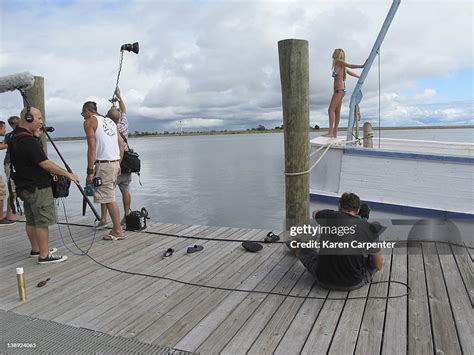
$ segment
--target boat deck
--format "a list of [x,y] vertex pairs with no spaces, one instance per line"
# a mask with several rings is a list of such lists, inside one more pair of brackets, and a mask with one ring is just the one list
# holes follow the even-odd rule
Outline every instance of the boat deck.
[[[397,248],[385,257],[386,262],[382,271],[377,273],[372,284],[351,292],[328,291],[318,287],[299,261],[289,253],[284,244],[264,244],[264,249],[257,253],[246,252],[237,240],[262,240],[269,230],[246,229],[152,223],[145,232],[128,232],[128,238],[121,241],[103,241],[106,230],[98,232],[90,254],[98,262],[115,269],[166,277],[160,279],[118,272],[100,265],[86,256],[76,256],[64,248],[57,226],[50,228],[50,244],[69,256],[69,261],[60,264],[39,266],[34,258],[28,258],[29,244],[24,233],[24,223],[20,222],[14,225],[1,227],[0,296],[1,321],[8,316],[21,315],[57,323],[56,341],[69,342],[60,332],[61,326],[83,328],[118,338],[130,338],[134,341],[203,354],[295,354],[350,353],[365,354],[454,354],[474,352],[474,296],[473,249],[441,243],[424,243],[408,248]],[[77,244],[83,248],[90,246],[93,234],[89,219],[77,217],[70,220],[70,229]],[[26,302],[19,302],[15,269],[18,265],[25,268],[28,298]],[[187,285],[170,279],[216,287],[261,291],[263,293],[241,292]],[[408,296],[397,298],[367,298],[367,296],[392,296],[406,294],[406,287],[390,281],[401,281],[409,284],[411,290]],[[77,252],[69,236],[67,226],[60,225],[65,245]],[[186,248],[195,244],[204,245],[204,251],[186,255]],[[7,351],[6,343],[13,342],[2,329],[1,352]],[[27,332],[15,336],[15,341],[32,342],[31,335]],[[36,351],[49,351],[47,344],[35,339]],[[161,258],[167,248],[176,249],[170,258]],[[36,283],[47,278],[52,278],[45,287],[37,288]],[[77,343],[70,342],[70,350],[77,351]],[[293,297],[265,293],[270,292],[301,297]],[[221,241],[215,238],[235,241]]]

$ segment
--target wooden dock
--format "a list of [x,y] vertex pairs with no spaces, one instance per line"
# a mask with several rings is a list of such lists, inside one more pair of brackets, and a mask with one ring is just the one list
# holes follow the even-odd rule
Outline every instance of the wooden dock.
[[[401,281],[409,284],[411,290],[408,296],[397,298],[364,298],[368,296],[392,296],[406,293],[407,289],[400,284],[387,282],[369,285],[351,292],[329,292],[315,285],[312,278],[284,244],[266,244],[259,253],[247,253],[238,242],[217,241],[212,239],[251,240],[261,241],[269,230],[209,227],[205,226],[152,223],[146,231],[170,235],[129,232],[126,240],[109,242],[101,239],[107,231],[98,231],[90,255],[97,261],[117,269],[166,277],[203,285],[316,297],[320,299],[288,297],[258,293],[230,291],[187,285],[169,280],[120,273],[99,265],[86,256],[75,256],[65,249],[57,225],[50,229],[50,246],[59,247],[59,253],[69,255],[69,260],[64,263],[40,266],[35,259],[28,257],[29,247],[23,223],[0,227],[1,252],[0,271],[0,309],[12,313],[56,322],[64,325],[89,329],[111,335],[203,354],[350,354],[474,354],[474,296],[473,249],[439,243],[424,243],[410,249],[398,248],[386,255],[384,269],[376,274],[374,281]],[[93,233],[89,220],[77,216],[71,220],[70,230],[78,245],[85,249],[90,245]],[[27,287],[27,302],[19,302],[15,269],[18,265],[25,268]],[[60,225],[66,246],[77,252],[66,225]],[[204,245],[204,251],[186,255],[186,248],[195,244]],[[162,258],[163,252],[170,247],[176,250],[171,258]],[[47,277],[52,278],[45,287],[37,288],[36,284]],[[191,237],[180,238],[170,234]]]

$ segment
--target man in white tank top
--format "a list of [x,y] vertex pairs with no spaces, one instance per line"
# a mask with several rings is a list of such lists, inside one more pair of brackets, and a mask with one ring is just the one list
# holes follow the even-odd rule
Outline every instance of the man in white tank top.
[[95,178],[101,178],[101,185],[96,187],[96,191],[94,195],[94,202],[106,206],[112,220],[113,228],[109,235],[104,237],[105,240],[117,240],[124,239],[124,234],[120,222],[120,216],[118,207],[115,200],[115,189],[117,181],[117,177],[120,173],[120,161],[123,156],[123,141],[118,132],[116,124],[109,118],[101,116],[97,113],[97,107],[95,102],[89,101],[83,104],[82,116],[84,117],[84,129],[86,134],[88,147],[87,160],[88,160],[87,171],[87,183],[92,184]]

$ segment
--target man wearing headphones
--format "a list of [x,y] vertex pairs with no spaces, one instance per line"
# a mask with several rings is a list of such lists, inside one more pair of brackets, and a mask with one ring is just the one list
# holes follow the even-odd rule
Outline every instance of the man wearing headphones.
[[30,257],[38,257],[38,264],[46,264],[62,262],[67,260],[67,256],[55,255],[56,248],[48,249],[49,231],[48,226],[56,224],[56,216],[51,185],[51,173],[66,177],[79,185],[78,176],[63,169],[48,159],[38,140],[33,134],[43,126],[42,112],[36,108],[28,106],[22,110],[19,124],[12,133],[12,137],[8,145],[13,169],[13,177],[18,195],[24,202],[24,208],[26,219],[26,230],[31,246]]

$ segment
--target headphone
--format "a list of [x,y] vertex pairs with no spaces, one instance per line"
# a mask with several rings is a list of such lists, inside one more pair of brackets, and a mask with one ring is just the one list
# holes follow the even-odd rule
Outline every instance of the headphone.
[[29,123],[33,122],[34,118],[33,114],[31,112],[31,106],[27,105],[29,106],[26,107],[25,120]]

